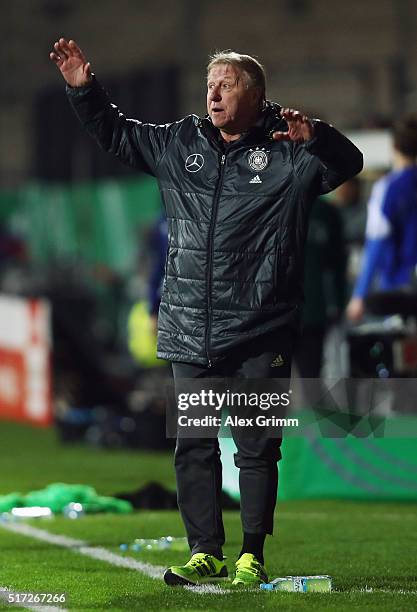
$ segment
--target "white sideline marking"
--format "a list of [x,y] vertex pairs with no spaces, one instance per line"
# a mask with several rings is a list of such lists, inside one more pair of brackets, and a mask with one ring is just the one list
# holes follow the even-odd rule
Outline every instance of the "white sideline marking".
[[[89,546],[86,542],[61,535],[54,534],[40,529],[24,523],[0,523],[0,526],[5,529],[19,534],[34,538],[59,546],[70,549],[85,556],[117,566],[135,570],[153,579],[162,580],[165,567],[139,561],[130,557],[125,557],[111,552],[101,547],[95,547]],[[203,586],[189,587],[197,594],[227,594],[231,592],[220,588],[215,585],[201,585]],[[39,612],[39,606],[35,609]]]
[[1,523],[2,527],[8,530],[53,544],[66,548],[72,549],[81,554],[91,558],[101,560],[120,567],[137,570],[154,579],[162,579],[165,568],[162,566],[157,566],[113,553],[101,547],[92,547],[82,540],[77,540],[66,536],[54,534],[23,523]]
[[111,552],[101,547],[83,546],[77,549],[77,552],[91,558],[107,562],[113,565],[130,569],[134,569],[153,579],[162,580],[164,571],[165,571],[166,567],[153,565],[149,563],[138,561],[130,557],[125,557]]
[[[23,523],[6,523],[0,522],[0,527],[13,532],[73,550],[85,556],[117,566],[135,570],[153,579],[162,580],[165,567],[139,561],[130,557],[125,557],[111,552],[101,547],[89,547],[86,542],[61,535],[54,534]],[[230,595],[240,591],[224,589],[214,584],[192,586],[184,586],[185,589],[199,595],[211,594],[220,595]],[[375,588],[365,587],[361,589],[352,589],[348,591],[340,591],[335,588],[334,593],[383,593],[403,595],[417,594],[415,590]],[[67,612],[66,609],[47,606],[40,606],[32,607],[26,606],[26,608],[39,612]],[[0,600],[8,598],[0,586]],[[250,589],[251,592],[259,592],[258,589]]]
[[[45,606],[39,605],[35,606],[25,605],[22,603],[9,603],[8,598],[11,594],[15,600],[18,592],[10,590],[6,587],[0,586],[0,600],[4,600],[8,606],[15,606],[31,610],[38,612],[69,612],[65,608],[53,606]],[[28,591],[24,591],[25,593]],[[35,595],[35,593],[32,594]]]
[[61,535],[57,535],[31,526],[27,524],[19,522],[9,522],[5,523],[1,522],[0,526],[7,530],[38,539],[61,546],[69,548],[77,548],[86,545],[86,543],[80,540],[78,540]]
[[195,585],[197,586],[187,585],[182,588],[197,594],[203,594],[201,595],[207,594],[224,595],[233,593],[233,591],[224,589],[215,584],[207,584],[203,585]]

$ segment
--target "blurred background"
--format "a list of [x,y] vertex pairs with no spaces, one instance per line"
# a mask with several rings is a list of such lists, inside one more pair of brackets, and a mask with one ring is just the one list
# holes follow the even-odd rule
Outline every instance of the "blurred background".
[[[413,293],[406,306],[379,304],[357,327],[347,323],[343,312],[361,268],[369,194],[375,181],[390,170],[392,161],[390,130],[393,120],[417,109],[417,12],[413,0],[326,1],[322,0],[269,0],[209,2],[205,0],[89,2],[78,0],[18,0],[1,2],[0,113],[0,418],[52,427],[62,444],[85,443],[96,449],[115,448],[165,450],[173,445],[165,437],[164,397],[155,392],[169,376],[169,366],[155,360],[154,297],[163,248],[160,200],[155,180],[122,165],[97,148],[80,127],[67,102],[63,80],[48,55],[59,36],[74,39],[83,50],[99,80],[125,115],[156,123],[167,123],[190,113],[205,114],[205,68],[210,52],[229,48],[258,57],[267,70],[267,98],[330,122],[349,135],[365,154],[365,168],[358,179],[350,181],[317,205],[307,246],[315,267],[308,278],[320,279],[305,290],[309,298],[305,316],[306,342],[296,354],[295,375],[327,381],[343,377],[366,379],[364,394],[371,378],[414,378],[417,372],[416,301]],[[365,470],[356,439],[345,442],[293,440],[292,470],[288,477],[287,498],[314,495],[416,498],[417,487],[410,484],[417,460],[411,447],[402,469],[410,471],[409,477],[393,477],[401,450],[396,439],[378,453],[368,447],[369,474],[358,481],[355,474]],[[389,388],[377,414],[386,417],[414,413],[414,405],[397,399]],[[317,481],[306,484],[300,460],[317,465]],[[367,487],[388,453],[391,472]],[[299,392],[308,399],[309,386],[299,382]],[[332,469],[339,461],[343,471]]]

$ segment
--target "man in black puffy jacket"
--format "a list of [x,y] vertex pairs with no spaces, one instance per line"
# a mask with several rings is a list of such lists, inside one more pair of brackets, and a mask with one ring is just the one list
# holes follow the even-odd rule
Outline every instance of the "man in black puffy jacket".
[[[232,52],[219,53],[212,57],[207,70],[207,116],[202,119],[193,114],[169,125],[151,125],[128,119],[110,102],[76,43],[60,38],[50,55],[66,80],[69,99],[82,124],[107,152],[157,178],[168,219],[168,250],[158,324],[158,356],[171,361],[175,379],[235,377],[257,379],[290,378],[293,337],[298,324],[302,296],[304,247],[311,204],[319,194],[327,193],[363,169],[361,152],[332,126],[265,100],[265,71],[256,59]],[[186,565],[170,567],[165,574],[166,584],[195,584],[228,577],[222,554],[224,535],[220,504],[221,468],[218,438],[189,438],[178,438],[175,458],[179,505],[193,556]],[[278,480],[277,466],[281,440],[257,435],[249,437],[234,436],[238,450],[234,461],[240,469],[241,512],[244,537],[233,584],[248,586],[267,580],[263,556],[264,537],[272,532]]]

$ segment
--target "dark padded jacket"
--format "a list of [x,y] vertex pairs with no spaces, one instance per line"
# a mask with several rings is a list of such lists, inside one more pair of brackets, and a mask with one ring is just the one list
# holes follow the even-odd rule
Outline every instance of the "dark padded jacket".
[[68,96],[81,122],[104,149],[126,163],[157,177],[169,225],[168,251],[158,325],[158,356],[169,360],[209,365],[226,356],[230,350],[264,334],[270,334],[285,325],[297,325],[302,301],[304,247],[310,207],[317,195],[327,193],[362,169],[362,154],[348,139],[328,124],[315,120],[315,137],[307,143],[299,144],[289,141],[278,142],[271,139],[273,129],[287,130],[286,124],[279,116],[280,106],[268,102],[256,125],[240,138],[227,146],[209,119],[191,115],[173,124],[153,125],[126,118],[111,102],[95,78],[90,86],[79,88],[67,88]]

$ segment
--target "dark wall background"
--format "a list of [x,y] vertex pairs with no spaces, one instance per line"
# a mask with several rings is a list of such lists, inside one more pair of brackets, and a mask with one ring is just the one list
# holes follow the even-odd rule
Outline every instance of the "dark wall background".
[[[75,39],[84,51],[95,72],[123,111],[141,119],[169,121],[191,113],[203,114],[205,110],[205,68],[208,55],[217,49],[233,49],[257,56],[265,65],[268,78],[268,96],[284,105],[315,113],[344,130],[380,125],[397,113],[417,109],[417,6],[415,0],[223,0],[102,0],[98,2],[79,0],[0,0],[0,183],[3,188],[17,188],[35,176],[79,180],[99,176],[110,171],[101,153],[94,153],[71,121],[63,96],[63,81],[48,58],[53,42],[61,36]],[[118,166],[111,169],[112,174],[130,172]]]
[[[41,180],[68,181],[135,175],[137,171],[123,164],[99,148],[95,142],[87,135],[75,116],[67,100],[64,88],[60,82],[58,86],[46,88],[37,94],[33,107],[34,135],[33,177]],[[123,78],[117,77],[105,79],[102,84],[111,94],[111,99],[127,116],[140,117],[143,122],[162,123],[173,121],[179,116],[178,76],[176,67],[162,67],[158,70],[140,71]]]

